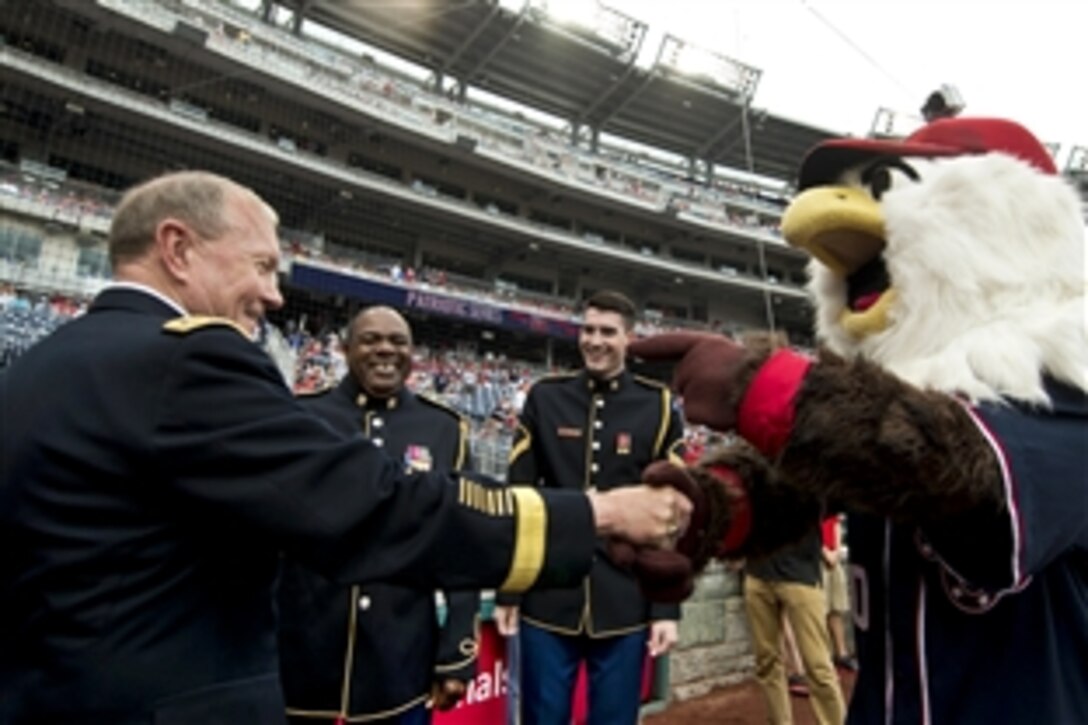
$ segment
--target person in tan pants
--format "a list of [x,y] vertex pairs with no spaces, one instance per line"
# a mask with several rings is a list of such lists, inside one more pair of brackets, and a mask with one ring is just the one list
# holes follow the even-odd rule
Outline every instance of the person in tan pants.
[[814,526],[812,532],[798,544],[763,559],[749,561],[746,568],[745,600],[756,660],[756,677],[766,697],[772,725],[790,725],[793,721],[781,644],[783,614],[792,628],[808,682],[811,702],[817,721],[823,725],[841,725],[845,717],[845,706],[838,677],[832,661],[826,626],[826,598],[821,585],[821,540],[818,528]]

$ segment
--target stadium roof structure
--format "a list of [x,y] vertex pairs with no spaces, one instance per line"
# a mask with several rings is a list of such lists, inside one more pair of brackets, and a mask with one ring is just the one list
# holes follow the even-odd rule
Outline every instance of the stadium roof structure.
[[673,60],[685,47],[683,40],[666,35],[650,69],[635,64],[646,33],[646,24],[600,5],[602,32],[557,22],[537,3],[527,2],[518,10],[505,7],[497,0],[278,0],[304,17],[432,71],[437,79],[453,79],[569,121],[572,125],[610,134],[694,159],[790,182],[804,153],[819,141],[841,135],[753,108],[751,101],[760,71],[719,56],[719,76],[679,72]]

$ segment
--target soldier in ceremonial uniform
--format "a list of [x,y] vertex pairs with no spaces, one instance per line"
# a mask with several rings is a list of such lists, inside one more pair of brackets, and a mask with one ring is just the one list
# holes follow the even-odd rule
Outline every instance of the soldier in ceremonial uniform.
[[302,407],[252,336],[265,311],[283,304],[278,288],[279,249],[275,212],[251,191],[224,178],[201,172],[178,172],[142,184],[125,194],[112,219],[109,247],[116,283],[99,294],[85,315],[65,325],[16,360],[0,379],[0,723],[63,723],[67,725],[202,725],[286,722],[276,642],[273,584],[281,550],[341,582],[385,580],[426,589],[498,587],[518,592],[535,585],[568,585],[584,576],[591,563],[595,532],[663,546],[690,515],[690,502],[672,489],[643,487],[595,494],[498,488],[472,474],[409,473],[360,434],[343,434]]
[[[621,293],[603,290],[587,300],[578,342],[585,366],[581,372],[542,379],[531,388],[522,411],[510,458],[509,484],[535,485],[545,489],[611,490],[638,479],[640,471],[655,460],[668,459],[681,464],[683,424],[666,386],[630,374],[625,362],[627,344],[634,325],[635,306]],[[586,662],[589,688],[589,722],[593,725],[620,725],[637,722],[642,668],[647,645],[654,656],[666,652],[677,640],[678,605],[650,604],[633,576],[611,562],[601,545],[589,575],[577,587],[536,592],[523,596],[501,594],[496,617],[502,634],[518,634],[521,657],[521,716],[526,725],[565,725],[570,722],[573,691],[580,662]]]
[[[281,673],[290,720],[304,724],[340,719],[355,722],[425,725],[430,719],[431,708],[445,710],[455,706],[475,673],[478,591],[445,592],[446,619],[439,629],[434,595],[428,591],[381,583],[341,586],[290,558],[282,566],[279,597]],[[465,470],[467,462],[467,422],[457,412],[405,388],[412,364],[412,332],[405,318],[389,307],[373,307],[358,313],[349,328],[345,346],[349,372],[333,389],[301,398],[303,405],[344,432],[360,431],[409,471]]]

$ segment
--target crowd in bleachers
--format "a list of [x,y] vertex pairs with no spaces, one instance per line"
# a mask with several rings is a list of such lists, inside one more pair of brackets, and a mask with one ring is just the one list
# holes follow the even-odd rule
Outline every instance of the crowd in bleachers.
[[119,199],[119,194],[100,188],[69,181],[52,180],[4,162],[0,162],[0,196],[14,203],[41,207],[41,215],[45,221],[63,222],[78,228],[107,229],[114,207]]
[[51,332],[63,322],[84,311],[86,303],[60,295],[37,295],[21,290],[17,290],[10,284],[0,282],[0,371],[40,339]]

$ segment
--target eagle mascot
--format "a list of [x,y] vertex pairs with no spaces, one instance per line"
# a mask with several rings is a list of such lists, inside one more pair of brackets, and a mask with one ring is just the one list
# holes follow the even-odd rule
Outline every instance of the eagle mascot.
[[803,536],[822,515],[846,511],[854,616],[860,670],[849,710],[849,723],[934,723],[940,725],[1011,723],[1088,723],[1088,310],[1084,211],[1075,190],[1060,177],[1046,148],[1024,127],[1008,120],[960,117],[935,120],[902,141],[842,139],[823,142],[800,165],[798,194],[782,218],[787,243],[807,252],[820,350],[813,356],[772,343],[739,345],[726,337],[678,332],[632,343],[630,353],[649,361],[674,362],[673,382],[690,421],[737,434],[738,443],[709,453],[688,470],[655,463],[646,479],[683,488],[696,503],[690,527],[675,548],[698,569],[710,558],[759,557]]

